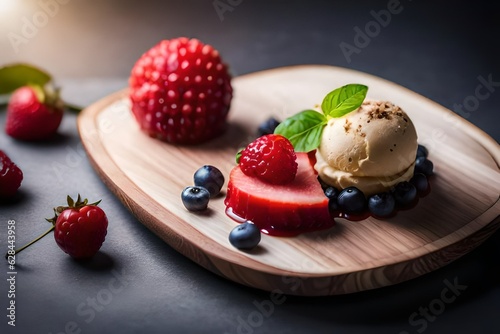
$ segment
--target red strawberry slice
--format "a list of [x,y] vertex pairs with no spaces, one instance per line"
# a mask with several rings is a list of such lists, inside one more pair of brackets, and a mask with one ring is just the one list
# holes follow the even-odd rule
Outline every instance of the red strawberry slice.
[[282,236],[291,236],[306,232],[328,228],[336,224],[329,213],[328,201],[317,179],[317,175],[306,153],[296,153],[298,166],[296,177],[292,182],[280,185],[266,183],[254,177],[250,177],[244,174],[238,165],[231,171],[225,203],[227,208],[228,215],[238,221],[243,220],[250,220],[255,224],[265,233]]

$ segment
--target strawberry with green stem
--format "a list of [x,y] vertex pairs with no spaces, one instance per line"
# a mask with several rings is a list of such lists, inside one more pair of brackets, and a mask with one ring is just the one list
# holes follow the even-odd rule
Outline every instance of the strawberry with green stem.
[[63,112],[65,108],[77,112],[81,110],[79,107],[63,102],[60,96],[60,89],[55,87],[49,74],[42,70],[33,66],[25,64],[14,64],[0,67],[0,96],[8,94],[12,94],[8,100],[8,108],[5,129],[6,133],[12,137],[21,140],[35,141],[49,139],[57,130],[63,117]]
[[[86,259],[92,257],[101,247],[105,239],[107,232],[108,221],[105,212],[97,205],[101,202],[89,203],[87,199],[82,200],[79,194],[75,202],[69,195],[67,198],[67,206],[61,206],[54,208],[54,217],[47,219],[52,225],[46,232],[31,242],[15,251],[15,255],[22,251],[44,237],[54,230],[54,237],[56,242],[61,249],[75,259]],[[13,254],[6,254],[7,257]]]
[[63,116],[64,105],[59,96],[59,90],[52,91],[37,85],[31,86],[24,86],[15,90],[9,101],[5,129],[6,133],[13,138],[21,140],[32,141],[48,139],[56,133],[61,123]]

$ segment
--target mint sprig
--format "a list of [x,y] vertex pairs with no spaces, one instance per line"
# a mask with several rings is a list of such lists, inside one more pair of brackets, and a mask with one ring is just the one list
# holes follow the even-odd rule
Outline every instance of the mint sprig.
[[305,110],[286,119],[275,129],[274,133],[282,135],[291,141],[296,152],[308,152],[314,150],[320,145],[322,133],[329,119],[341,117],[359,108],[365,99],[368,90],[367,86],[359,84],[348,84],[332,91],[325,96],[321,105],[322,113],[312,110]]

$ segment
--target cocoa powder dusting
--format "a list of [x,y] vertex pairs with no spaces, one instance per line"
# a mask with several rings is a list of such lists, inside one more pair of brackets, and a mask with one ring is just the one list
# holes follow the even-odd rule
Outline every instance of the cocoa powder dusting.
[[[405,117],[400,107],[395,105],[391,102],[373,101],[364,101],[363,105],[372,107],[368,112],[368,117],[367,124],[373,119],[384,119],[391,120],[394,116]],[[403,119],[407,122],[406,118]]]

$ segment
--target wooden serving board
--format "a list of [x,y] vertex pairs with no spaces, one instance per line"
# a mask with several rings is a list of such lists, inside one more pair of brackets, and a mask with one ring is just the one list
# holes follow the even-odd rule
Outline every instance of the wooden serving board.
[[[78,125],[82,141],[94,167],[105,183],[141,222],[174,248],[195,262],[219,275],[248,286],[281,293],[310,296],[343,294],[386,286],[411,279],[436,269],[460,257],[481,243],[499,227],[500,149],[497,143],[480,130],[443,107],[407,89],[377,77],[348,69],[326,66],[296,66],[265,71],[233,79],[234,95],[229,118],[230,129],[222,136],[204,145],[188,147],[176,146],[150,138],[141,132],[131,114],[126,89],[101,100],[84,110],[79,117]],[[392,101],[402,107],[414,121],[421,144],[426,144],[435,167],[431,194],[420,199],[416,208],[400,212],[395,217],[385,220],[371,218],[356,222],[338,219],[336,226],[328,230],[288,238],[263,235],[260,245],[252,251],[242,252],[232,247],[228,241],[228,234],[237,224],[225,215],[224,196],[211,200],[208,211],[202,214],[187,212],[179,197],[183,188],[193,183],[193,173],[205,163],[219,167],[226,177],[225,189],[237,149],[251,141],[258,125],[270,116],[282,119],[299,111],[312,108],[331,90],[347,83],[361,83],[369,86],[368,97]]]

